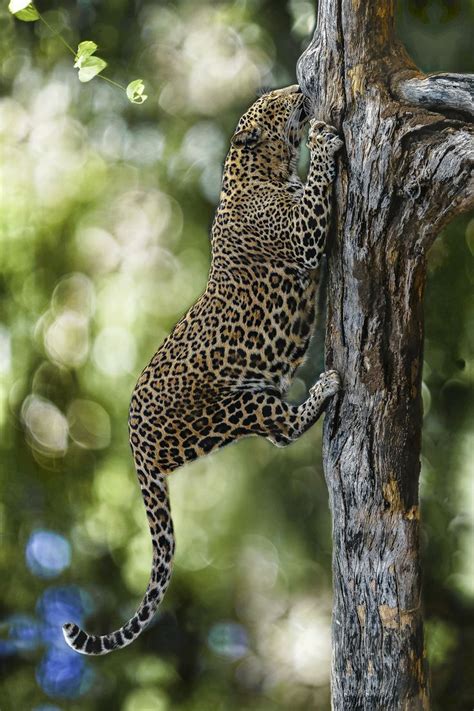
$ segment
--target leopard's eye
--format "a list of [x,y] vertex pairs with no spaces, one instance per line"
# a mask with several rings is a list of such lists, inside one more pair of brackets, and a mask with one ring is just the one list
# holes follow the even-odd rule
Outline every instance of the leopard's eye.
[[258,127],[254,127],[250,129],[244,129],[236,133],[232,138],[232,145],[241,148],[250,149],[255,147],[260,141],[262,132]]

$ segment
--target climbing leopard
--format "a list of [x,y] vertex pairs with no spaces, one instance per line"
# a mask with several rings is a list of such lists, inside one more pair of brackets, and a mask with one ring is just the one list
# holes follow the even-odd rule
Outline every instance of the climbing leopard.
[[322,374],[303,403],[295,406],[284,400],[292,379],[307,350],[314,320],[318,265],[323,252],[330,213],[331,184],[335,176],[335,155],[343,143],[332,127],[312,118],[309,131],[310,165],[305,185],[296,174],[298,150],[308,116],[307,101],[296,85],[263,94],[239,120],[224,166],[221,194],[212,229],[212,258],[207,289],[171,332],[142,373],[132,395],[129,420],[130,442],[145,506],[153,544],[152,572],[146,593],[135,615],[121,629],[106,635],[89,635],[73,623],[63,625],[65,640],[76,651],[90,655],[101,655],[130,644],[148,626],[168,586],[175,546],[166,477],[178,467],[247,435],[261,435],[280,447],[294,441],[318,419],[327,400],[339,390],[339,376],[332,369]]

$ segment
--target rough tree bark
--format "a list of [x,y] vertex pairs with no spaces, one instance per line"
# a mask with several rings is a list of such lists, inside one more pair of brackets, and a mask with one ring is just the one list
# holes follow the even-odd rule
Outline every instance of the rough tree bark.
[[346,152],[341,158],[335,193],[336,206],[330,248],[330,271],[328,291],[327,366],[337,368],[343,379],[343,393],[327,411],[324,428],[324,462],[333,520],[333,633],[332,704],[335,711],[402,709],[408,711],[429,708],[428,680],[420,602],[419,516],[418,491],[422,416],[421,381],[423,346],[423,301],[427,252],[439,230],[457,214],[473,205],[472,167],[474,158],[473,95],[474,77],[455,74],[424,76],[414,65],[394,33],[395,0],[319,0],[317,29],[310,45],[298,62],[298,80],[303,90],[314,102],[316,116],[337,126],[345,138]]

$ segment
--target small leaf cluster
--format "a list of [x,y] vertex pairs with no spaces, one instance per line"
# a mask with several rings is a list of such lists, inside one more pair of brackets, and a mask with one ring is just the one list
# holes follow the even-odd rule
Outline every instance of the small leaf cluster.
[[78,77],[81,82],[88,82],[105,69],[107,64],[104,60],[97,56],[92,56],[95,52],[98,46],[92,41],[84,41],[79,44],[76,53],[74,67],[78,69]]
[[[53,31],[73,55],[75,59],[74,68],[78,69],[78,78],[83,83],[89,82],[96,76],[107,81],[125,92],[130,102],[138,104],[144,103],[148,97],[145,93],[145,86],[142,79],[138,79],[134,80],[124,87],[117,83],[100,74],[107,66],[107,62],[94,54],[98,48],[96,43],[89,40],[79,43],[77,50],[75,51],[67,44],[60,34]],[[30,0],[10,0],[8,8],[10,12],[18,19],[26,22],[41,21],[51,30],[52,29]]]

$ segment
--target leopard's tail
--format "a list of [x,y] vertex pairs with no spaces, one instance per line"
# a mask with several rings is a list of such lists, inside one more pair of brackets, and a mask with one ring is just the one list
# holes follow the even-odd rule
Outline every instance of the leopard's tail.
[[150,623],[167,589],[171,575],[172,561],[175,547],[166,475],[160,473],[154,468],[145,474],[139,468],[138,474],[146,508],[153,544],[153,560],[151,576],[144,598],[133,617],[119,629],[107,635],[90,635],[73,622],[63,625],[63,634],[68,645],[77,652],[87,655],[103,655],[131,644]]

